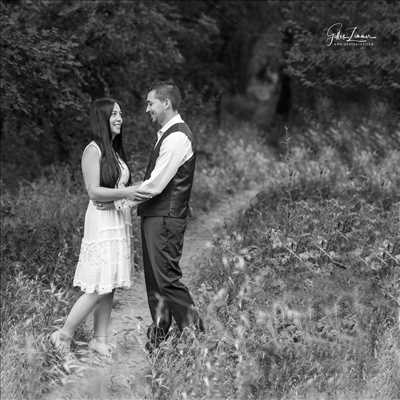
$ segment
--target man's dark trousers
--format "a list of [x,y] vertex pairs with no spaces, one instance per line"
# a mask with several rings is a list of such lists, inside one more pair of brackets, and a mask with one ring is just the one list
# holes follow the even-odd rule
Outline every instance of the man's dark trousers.
[[180,330],[191,323],[194,315],[192,308],[194,303],[186,286],[180,281],[182,274],[179,264],[182,252],[184,234],[186,227],[186,218],[177,218],[165,216],[141,217],[141,227],[143,254],[144,272],[149,306],[154,325],[166,334],[171,324],[171,317],[173,316]]

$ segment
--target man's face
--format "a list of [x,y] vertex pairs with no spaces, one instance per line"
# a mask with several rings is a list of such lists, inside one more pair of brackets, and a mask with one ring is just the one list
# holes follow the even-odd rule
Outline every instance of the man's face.
[[164,120],[165,120],[165,115],[167,107],[167,103],[164,101],[162,101],[156,97],[156,94],[154,90],[153,90],[148,93],[146,101],[147,106],[145,112],[149,114],[152,121],[162,125]]

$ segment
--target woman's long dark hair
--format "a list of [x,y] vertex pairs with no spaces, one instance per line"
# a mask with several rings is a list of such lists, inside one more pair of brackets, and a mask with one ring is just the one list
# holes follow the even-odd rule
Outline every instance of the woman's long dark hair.
[[[114,188],[119,180],[121,173],[121,169],[117,159],[116,152],[121,158],[127,164],[126,156],[124,151],[122,138],[123,132],[123,123],[121,126],[120,134],[116,135],[113,141],[109,122],[112,111],[117,101],[111,98],[99,98],[94,101],[91,106],[90,117],[90,123],[93,136],[93,140],[97,143],[101,150],[100,175],[100,185],[104,187]],[[131,180],[131,176],[129,176],[129,184]]]

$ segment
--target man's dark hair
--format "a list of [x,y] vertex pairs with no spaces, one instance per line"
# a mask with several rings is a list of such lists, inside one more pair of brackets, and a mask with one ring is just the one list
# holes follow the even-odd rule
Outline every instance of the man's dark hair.
[[154,91],[157,98],[162,101],[168,99],[170,100],[173,111],[178,111],[181,103],[181,94],[179,89],[173,82],[169,81],[161,81],[163,82],[158,82],[153,85],[152,86],[149,91]]

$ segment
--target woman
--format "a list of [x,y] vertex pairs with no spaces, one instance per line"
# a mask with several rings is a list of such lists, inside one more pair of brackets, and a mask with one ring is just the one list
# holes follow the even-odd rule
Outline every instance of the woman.
[[84,293],[73,306],[62,328],[54,332],[50,338],[56,349],[65,354],[70,351],[70,344],[76,328],[94,310],[94,337],[89,343],[89,348],[105,356],[111,356],[111,349],[107,339],[114,292],[116,287],[130,287],[131,251],[131,224],[129,207],[120,207],[102,210],[96,208],[94,202],[122,202],[136,191],[134,186],[127,187],[131,180],[122,143],[122,115],[120,107],[114,99],[102,98],[94,101],[91,107],[90,119],[93,139],[86,147],[83,152],[81,165],[86,189],[90,200],[85,216],[84,235],[82,241],[79,259],[72,285],[80,287]]

